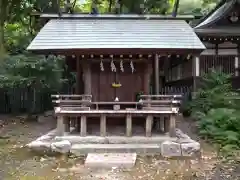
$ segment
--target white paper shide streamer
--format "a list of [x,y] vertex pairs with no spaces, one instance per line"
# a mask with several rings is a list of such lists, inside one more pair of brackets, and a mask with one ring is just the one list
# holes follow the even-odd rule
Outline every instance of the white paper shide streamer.
[[123,61],[121,59],[120,64],[120,68],[121,72],[124,72]]
[[101,71],[104,71],[104,66],[102,60],[100,63],[100,67]]
[[130,63],[130,68],[131,66],[132,74],[135,70],[134,67],[132,60]]
[[112,72],[116,72],[116,67],[112,59],[111,64],[111,68]]

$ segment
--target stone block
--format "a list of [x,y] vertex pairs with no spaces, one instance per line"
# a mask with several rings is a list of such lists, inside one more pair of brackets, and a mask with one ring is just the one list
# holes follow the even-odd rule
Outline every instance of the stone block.
[[114,167],[121,168],[130,168],[134,167],[136,161],[136,157],[137,157],[136,153],[99,153],[101,154],[93,153],[89,153],[85,161],[85,165],[86,167],[97,168],[110,168]]
[[93,153],[130,153],[149,154],[158,154],[161,152],[160,145],[156,144],[73,144],[70,151],[77,156],[80,156],[84,154]]
[[34,141],[30,143],[25,146],[35,151],[42,151],[42,152],[46,151],[50,151],[51,149],[51,143],[47,142],[39,141]]
[[163,157],[177,157],[181,156],[181,148],[180,144],[175,142],[170,141],[166,141],[162,143],[161,146],[161,153]]
[[196,142],[192,142],[190,143],[182,143],[181,146],[182,156],[192,157],[193,156],[199,156],[200,154],[200,149],[201,151],[200,144],[201,143]]
[[55,142],[51,144],[51,147],[52,151],[57,152],[63,153],[67,153],[70,152],[71,147],[71,143],[69,141],[65,140],[62,141],[56,142]]

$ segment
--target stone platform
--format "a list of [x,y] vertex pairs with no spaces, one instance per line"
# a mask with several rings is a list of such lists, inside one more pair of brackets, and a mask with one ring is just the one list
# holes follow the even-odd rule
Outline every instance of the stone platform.
[[95,168],[110,168],[114,167],[119,168],[130,168],[134,167],[136,161],[137,155],[136,153],[89,153],[85,161],[85,165],[86,167]]
[[137,136],[128,137],[122,136],[108,136],[104,137],[96,136],[88,136],[84,137],[73,135],[70,133],[63,136],[57,136],[57,132],[58,131],[54,130],[30,143],[26,146],[34,150],[41,151],[47,151],[65,153],[72,153],[78,156],[85,155],[89,153],[127,153],[150,154],[160,154],[165,157],[180,157],[178,156],[190,157],[194,156],[195,157],[200,155],[200,144],[192,139],[181,131],[180,129],[176,129],[176,137],[174,138],[170,137],[166,135],[155,135],[151,137]]
[[[157,144],[75,144],[73,145],[72,146],[70,152],[78,156],[81,156],[88,153],[129,153],[148,154],[161,154],[161,145]],[[181,154],[178,155],[181,156]]]

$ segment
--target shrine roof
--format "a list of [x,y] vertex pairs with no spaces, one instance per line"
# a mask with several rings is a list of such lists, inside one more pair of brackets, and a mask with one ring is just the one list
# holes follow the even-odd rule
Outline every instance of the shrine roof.
[[199,35],[216,36],[239,36],[240,34],[240,29],[239,22],[238,20],[239,16],[237,16],[236,22],[232,21],[231,18],[231,13],[233,13],[240,10],[236,7],[239,7],[239,3],[240,1],[236,0],[223,0],[219,2],[219,3],[211,12],[201,19],[199,23],[194,28],[195,32]]
[[101,19],[97,18],[78,18],[74,19],[62,18],[50,19],[40,31],[28,47],[27,50],[33,51],[56,50],[75,50],[79,49],[83,50],[96,49],[177,49],[200,50],[204,50],[205,47],[195,33],[188,23],[183,20],[171,19],[160,19],[124,18],[120,19],[110,18]]

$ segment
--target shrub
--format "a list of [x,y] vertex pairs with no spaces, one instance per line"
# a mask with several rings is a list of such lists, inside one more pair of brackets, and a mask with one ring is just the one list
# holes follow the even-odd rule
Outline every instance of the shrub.
[[240,112],[234,109],[220,108],[215,108],[217,109],[212,109],[206,114],[202,113],[201,116],[199,113],[198,129],[199,127],[199,134],[210,139],[215,143],[219,144],[221,148],[221,149],[229,151],[231,150],[238,149],[240,148]]
[[203,76],[201,80],[201,86],[196,93],[195,96],[190,102],[186,103],[185,107],[184,109],[188,111],[192,114],[196,114],[194,113],[201,111],[199,112],[207,113],[210,109],[215,108],[227,107],[230,108],[236,108],[236,99],[239,95],[239,94],[233,91],[232,88],[230,81],[230,75],[226,74],[214,69],[213,68],[210,72],[204,75]]
[[198,121],[199,134],[211,140],[215,143],[219,144],[222,150],[229,151],[236,149],[240,149],[240,117],[239,104],[240,95],[232,89],[230,81],[230,75],[225,74],[217,70],[213,70],[202,77],[202,85],[200,89],[196,92],[196,96],[191,101],[187,103],[187,108],[193,118]]

